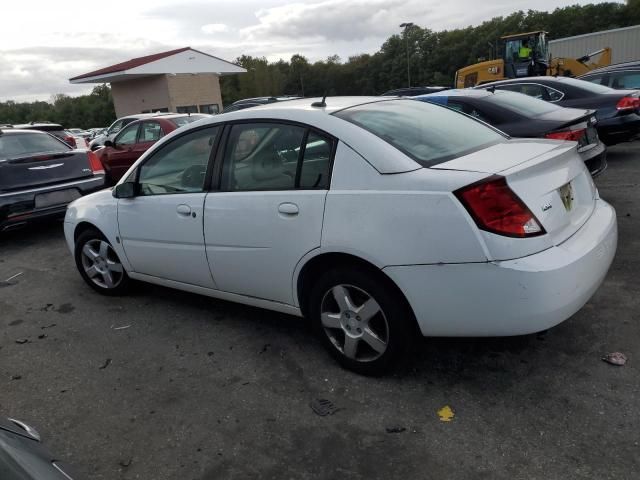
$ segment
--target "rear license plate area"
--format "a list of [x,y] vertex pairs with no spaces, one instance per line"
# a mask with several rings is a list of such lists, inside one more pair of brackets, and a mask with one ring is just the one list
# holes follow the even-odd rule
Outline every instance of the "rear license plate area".
[[571,211],[573,204],[574,198],[573,189],[571,183],[569,182],[558,189],[562,202],[567,212]]
[[44,193],[36,195],[35,200],[35,207],[36,209],[49,207],[66,205],[81,196],[77,189],[66,189],[57,191]]

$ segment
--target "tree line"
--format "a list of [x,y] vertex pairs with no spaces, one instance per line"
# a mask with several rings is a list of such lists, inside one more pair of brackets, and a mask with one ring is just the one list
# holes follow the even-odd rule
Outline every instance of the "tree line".
[[[351,56],[345,62],[335,54],[322,61],[311,62],[302,55],[295,54],[288,60],[268,61],[265,57],[239,56],[235,62],[248,70],[246,74],[221,77],[220,82],[225,106],[241,98],[278,95],[317,96],[324,95],[378,95],[390,89],[407,86],[407,50],[412,85],[431,85],[452,86],[456,69],[495,57],[498,39],[504,35],[540,30],[549,31],[549,39],[559,38],[640,24],[640,0],[627,0],[625,4],[612,2],[564,7],[548,12],[531,10],[515,12],[507,16],[496,17],[477,26],[457,29],[437,31],[427,27],[413,26],[388,38],[377,53]],[[109,87],[103,85],[94,88],[91,94],[78,97],[55,95],[51,102],[16,103],[11,101],[0,103],[0,123],[18,123],[45,119],[71,127],[87,128],[108,125],[116,118]]]

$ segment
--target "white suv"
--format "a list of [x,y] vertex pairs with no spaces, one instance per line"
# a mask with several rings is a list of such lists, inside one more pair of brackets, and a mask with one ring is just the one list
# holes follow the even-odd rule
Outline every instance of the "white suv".
[[614,208],[601,200],[574,142],[538,139],[511,139],[478,121],[441,106],[406,99],[346,98],[313,102],[307,98],[257,107],[202,120],[169,134],[147,151],[114,188],[78,199],[68,208],[64,224],[66,239],[82,278],[98,292],[111,295],[127,292],[131,278],[305,317],[312,321],[328,349],[345,367],[368,374],[385,371],[407,352],[419,334],[434,336],[492,336],[525,334],[547,329],[570,317],[584,305],[604,279],[617,247],[617,228]]

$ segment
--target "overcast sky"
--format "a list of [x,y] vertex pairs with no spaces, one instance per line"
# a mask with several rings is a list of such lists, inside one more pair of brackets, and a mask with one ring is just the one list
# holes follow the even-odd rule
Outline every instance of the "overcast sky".
[[478,24],[493,17],[527,9],[548,10],[572,4],[598,3],[586,0],[492,0],[485,2],[474,0],[331,0],[160,0],[140,2],[129,0],[108,0],[100,3],[83,0],[66,0],[62,2],[23,0],[3,6],[0,24],[0,101],[11,99],[18,101],[47,100],[55,93],[77,95],[89,92],[92,85],[70,85],[68,78],[135,57],[181,47],[190,46],[231,61],[242,54],[266,57],[271,60],[288,59],[293,53],[299,53],[314,61],[337,53],[343,60],[354,54],[375,52],[386,38],[399,31],[398,25],[406,20],[435,31]]

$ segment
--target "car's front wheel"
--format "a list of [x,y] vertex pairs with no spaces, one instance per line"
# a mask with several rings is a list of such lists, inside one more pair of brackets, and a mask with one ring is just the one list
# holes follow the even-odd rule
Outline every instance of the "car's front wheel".
[[124,293],[129,289],[130,280],[118,256],[110,243],[99,231],[91,229],[83,232],[77,239],[75,249],[75,259],[76,265],[81,275],[87,284],[100,293],[107,295],[119,295]]
[[328,271],[319,278],[312,290],[309,305],[313,323],[325,346],[342,366],[362,374],[377,375],[387,372],[401,361],[411,351],[415,336],[415,321],[412,314],[401,295],[393,289],[377,275],[360,269],[339,268]]

